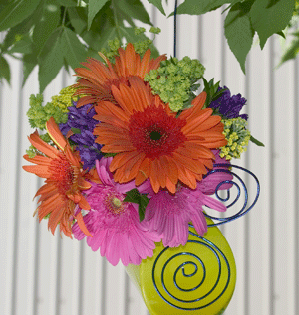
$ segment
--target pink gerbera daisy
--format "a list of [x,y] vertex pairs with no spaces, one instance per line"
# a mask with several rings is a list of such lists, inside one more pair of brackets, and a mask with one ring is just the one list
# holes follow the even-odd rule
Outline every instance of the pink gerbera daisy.
[[[182,186],[178,188],[175,194],[171,194],[165,190],[161,190],[155,195],[152,191],[149,195],[151,198],[147,207],[145,217],[145,221],[149,222],[150,226],[150,231],[155,231],[162,236],[163,246],[176,247],[180,245],[185,245],[188,239],[188,222],[192,223],[198,235],[203,236],[207,231],[207,226],[202,206],[206,206],[217,211],[222,212],[226,211],[226,206],[208,195],[214,193],[217,186],[220,182],[233,179],[231,174],[220,172],[216,172],[208,176],[198,183],[196,188],[193,190]],[[217,151],[213,150],[216,158],[215,163],[225,163],[227,162],[220,158]],[[226,183],[219,187],[221,190],[230,188],[232,184]],[[220,167],[214,168],[219,169]]]
[[[83,218],[87,228],[93,236],[87,236],[87,244],[95,251],[100,248],[101,255],[106,257],[112,265],[117,265],[120,259],[126,267],[129,263],[136,264],[140,264],[142,260],[152,255],[155,247],[154,241],[161,241],[155,232],[149,232],[148,223],[139,221],[138,205],[133,203],[124,202],[126,192],[137,187],[132,181],[126,184],[119,184],[114,182],[112,173],[108,170],[113,158],[103,159],[96,162],[97,172],[103,184],[98,184],[92,183],[92,187],[86,191],[86,197],[92,209]],[[73,227],[73,232],[76,239],[82,239],[86,236],[80,229],[77,223]],[[140,192],[149,187],[149,181],[138,187]]]

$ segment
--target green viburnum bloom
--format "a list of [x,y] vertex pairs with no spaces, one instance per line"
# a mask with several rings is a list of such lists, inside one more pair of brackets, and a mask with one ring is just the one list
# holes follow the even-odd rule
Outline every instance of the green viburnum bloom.
[[228,142],[226,146],[221,147],[219,156],[222,158],[224,157],[228,160],[231,160],[233,158],[240,158],[241,153],[246,152],[248,143],[250,139],[250,132],[246,128],[247,124],[248,124],[246,120],[239,117],[237,118],[227,119],[223,119],[222,121],[224,125],[224,131],[223,133]]
[[184,103],[188,101],[193,94],[194,88],[198,88],[198,85],[193,84],[203,77],[205,69],[201,63],[197,60],[192,60],[188,57],[184,57],[180,62],[177,58],[171,58],[168,60],[162,61],[159,68],[155,70],[151,70],[145,77],[145,81],[149,82],[153,94],[158,94],[163,102],[168,103],[171,110],[176,112],[184,108]]
[[[29,117],[29,122],[32,128],[39,128],[40,130],[44,130],[47,122],[52,116],[57,124],[66,122],[68,118],[68,107],[73,106],[72,101],[77,101],[79,96],[73,96],[77,89],[71,86],[69,86],[60,90],[59,95],[53,96],[51,102],[49,102],[44,106],[42,105],[43,101],[43,95],[39,94],[35,95],[33,93],[30,97],[30,107],[26,115]],[[31,159],[39,152],[31,145],[26,152]],[[47,143],[51,143],[51,138],[47,133],[39,136]]]

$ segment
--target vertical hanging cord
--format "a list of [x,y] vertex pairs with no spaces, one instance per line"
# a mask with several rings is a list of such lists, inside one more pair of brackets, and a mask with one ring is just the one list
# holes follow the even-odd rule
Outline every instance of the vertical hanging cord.
[[177,7],[177,0],[175,0],[174,16],[174,42],[173,53],[173,57],[176,57],[176,19],[177,15],[176,17]]

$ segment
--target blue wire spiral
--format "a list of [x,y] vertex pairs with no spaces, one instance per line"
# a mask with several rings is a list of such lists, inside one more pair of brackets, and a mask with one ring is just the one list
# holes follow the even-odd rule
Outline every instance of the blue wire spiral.
[[[199,245],[208,248],[215,257],[218,264],[218,273],[217,278],[211,289],[205,294],[194,299],[183,299],[171,294],[165,284],[164,278],[166,268],[176,257],[184,255],[186,256],[186,260],[177,267],[173,274],[173,281],[175,286],[179,291],[177,292],[191,292],[197,289],[203,284],[206,279],[206,269],[205,264],[201,258],[193,253],[186,251],[172,255],[164,264],[161,271],[161,275],[156,269],[156,266],[159,259],[163,259],[163,254],[170,248],[167,247],[162,250],[155,259],[152,270],[152,278],[153,284],[157,292],[162,299],[171,306],[181,310],[191,311],[201,309],[210,305],[219,299],[226,290],[231,279],[231,267],[225,255],[213,242],[190,231],[188,233],[197,239],[188,239],[187,243],[195,243]],[[216,196],[220,201],[225,202],[229,201],[231,195],[228,189],[226,198],[221,198],[218,193],[222,185],[229,184],[237,188],[237,197],[226,207],[229,208],[236,204],[242,194],[241,188],[244,189],[245,200],[241,210],[236,213],[236,214],[226,218],[215,218],[205,214],[206,217],[219,221],[218,223],[208,225],[208,228],[226,223],[234,220],[242,216],[252,209],[256,203],[260,192],[260,185],[256,176],[251,172],[237,165],[225,164],[214,164],[215,169],[209,172],[206,177],[216,172],[223,172],[234,176],[242,184],[240,185],[232,180],[226,180],[219,183],[216,188],[215,193]],[[252,176],[256,183],[257,187],[257,192],[254,201],[248,206],[248,193],[247,188],[243,180],[236,173],[230,170],[234,168],[241,170]],[[196,286],[191,288],[182,288],[177,282],[177,276],[180,270],[181,270],[183,276],[187,278],[195,276],[199,270],[199,268],[202,268],[202,277]],[[213,293],[213,292],[219,283],[220,278],[223,273],[224,269],[226,269],[227,277],[225,284],[218,295],[211,301],[208,296]],[[207,302],[203,305],[196,307],[190,307],[190,303],[201,301],[207,298]],[[160,279],[164,290],[162,295],[157,286],[157,279]],[[185,267],[189,265],[194,267],[194,271],[188,274],[185,271]],[[186,303],[186,307],[181,307],[173,303],[174,301]],[[197,263],[187,258],[188,257],[193,257]],[[188,224],[190,228],[194,228],[191,224]],[[200,248],[197,252],[201,253]],[[217,169],[217,167],[221,167],[221,169]]]

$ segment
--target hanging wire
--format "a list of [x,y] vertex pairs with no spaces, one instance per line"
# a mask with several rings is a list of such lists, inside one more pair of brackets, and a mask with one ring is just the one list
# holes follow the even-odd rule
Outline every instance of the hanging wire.
[[174,16],[174,42],[173,53],[173,57],[176,57],[176,23],[177,13],[176,15],[177,11],[177,0],[175,0]]

